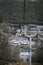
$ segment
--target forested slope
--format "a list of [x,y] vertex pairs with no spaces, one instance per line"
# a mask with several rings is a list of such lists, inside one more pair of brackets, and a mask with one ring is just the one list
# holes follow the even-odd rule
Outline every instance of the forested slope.
[[27,23],[25,24],[30,23],[31,23],[35,24],[33,23],[38,24],[43,24],[43,1],[42,0],[40,1],[31,1],[27,0],[29,1],[24,0],[26,1],[25,4],[25,21],[23,21],[24,9],[24,1],[22,0],[23,1],[13,0],[0,0],[0,22],[8,22],[15,23],[19,24],[17,23],[21,24],[25,23],[23,24]]

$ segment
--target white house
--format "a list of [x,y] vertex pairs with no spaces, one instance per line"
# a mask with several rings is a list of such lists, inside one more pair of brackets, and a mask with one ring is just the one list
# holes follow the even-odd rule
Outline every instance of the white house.
[[[21,61],[29,61],[30,57],[30,52],[24,51],[22,52],[20,52],[19,57]],[[34,53],[35,52],[31,52],[32,56]]]
[[10,43],[8,44],[16,46],[20,45],[20,42],[15,40],[12,40],[8,42]]
[[21,61],[28,61],[29,59],[29,52],[20,52],[20,53],[19,57]]
[[23,45],[28,45],[28,39],[24,37],[16,35],[11,37],[13,38],[10,40],[9,41],[10,46],[11,45],[16,45],[14,46],[25,44]]

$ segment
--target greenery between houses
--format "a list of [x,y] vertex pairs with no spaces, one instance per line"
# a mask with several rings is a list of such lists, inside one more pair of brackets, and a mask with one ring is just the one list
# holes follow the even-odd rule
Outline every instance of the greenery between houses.
[[[16,62],[18,63],[12,62],[13,63],[10,62],[5,62],[1,61],[0,65],[1,65],[5,64],[4,65],[7,63],[7,65],[29,65],[29,62]],[[32,65],[43,65],[43,63],[32,63]],[[2,63],[3,63],[4,64],[2,64]]]

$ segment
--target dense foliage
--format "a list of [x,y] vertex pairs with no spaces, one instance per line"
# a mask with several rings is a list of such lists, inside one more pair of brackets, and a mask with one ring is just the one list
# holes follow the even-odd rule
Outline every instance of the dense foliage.
[[21,24],[25,23],[23,24],[27,23],[25,24],[30,23],[31,23],[35,24],[33,23],[38,24],[43,24],[43,1],[41,0],[35,1],[33,2],[32,0],[32,2],[28,0],[28,1],[25,0],[25,21],[23,20],[24,16],[24,1],[22,0],[23,1],[15,0],[0,0],[0,22],[6,22],[15,23],[19,24],[17,23]]
[[15,32],[13,30],[9,29],[9,23],[5,24],[7,23],[0,23],[0,60],[11,61],[18,61],[19,59],[19,55],[20,49],[17,45],[16,47],[9,44],[9,40],[10,34],[13,34]]

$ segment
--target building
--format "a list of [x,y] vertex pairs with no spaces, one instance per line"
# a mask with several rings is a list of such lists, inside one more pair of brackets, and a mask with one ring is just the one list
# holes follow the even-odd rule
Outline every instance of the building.
[[28,61],[29,59],[29,52],[20,52],[20,53],[19,57],[21,61]]

